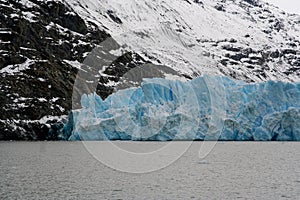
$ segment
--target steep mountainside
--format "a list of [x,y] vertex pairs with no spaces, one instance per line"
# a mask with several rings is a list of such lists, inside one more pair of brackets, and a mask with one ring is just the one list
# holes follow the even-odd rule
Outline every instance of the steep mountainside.
[[300,16],[288,14],[273,6],[257,0],[210,0],[206,1],[194,0],[156,0],[152,1],[136,0],[126,0],[122,1],[114,0],[67,0],[81,17],[87,20],[91,20],[108,31],[119,43],[128,45],[135,51],[157,63],[162,63],[193,77],[206,73],[215,74],[224,74],[234,78],[249,81],[263,81],[271,79],[278,79],[288,81],[300,81],[300,75]]
[[[58,139],[55,131],[61,124],[55,124],[64,118],[72,108],[72,99],[73,85],[78,71],[92,75],[100,81],[92,82],[87,80],[82,87],[89,88],[96,84],[97,92],[103,99],[112,93],[123,75],[129,70],[146,63],[169,67],[180,76],[190,79],[205,74],[221,74],[250,82],[257,82],[269,80],[300,81],[300,16],[288,14],[273,6],[256,0],[156,0],[150,1],[134,0],[0,0],[0,135],[0,139]],[[112,51],[103,52],[108,40]],[[106,66],[101,66],[107,57],[113,59],[108,61]]]
[[[84,21],[71,7],[64,2],[59,1],[17,0],[0,0],[0,21],[1,25],[0,34],[0,42],[1,46],[0,55],[0,110],[1,114],[0,119],[0,139],[56,139],[56,135],[48,135],[49,128],[56,129],[54,123],[61,120],[63,116],[68,114],[72,107],[71,103],[74,81],[81,64],[90,52],[98,45],[106,39],[110,37],[110,35],[93,23],[88,21]],[[129,52],[120,57],[118,61],[115,65],[116,72],[123,70],[123,65],[128,64],[128,68],[134,68],[141,58],[134,54]],[[111,93],[112,89],[105,87],[99,87],[104,97]]]

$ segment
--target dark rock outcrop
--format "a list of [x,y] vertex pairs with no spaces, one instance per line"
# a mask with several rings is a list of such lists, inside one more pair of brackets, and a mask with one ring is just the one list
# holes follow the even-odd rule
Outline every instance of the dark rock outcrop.
[[[18,0],[11,1],[2,1],[0,5],[0,21],[1,25],[0,38],[1,43],[0,64],[0,110],[1,114],[0,119],[0,140],[56,140],[58,135],[55,131],[60,129],[62,121],[45,116],[59,116],[68,115],[72,108],[72,100],[73,86],[78,70],[78,65],[83,62],[89,52],[106,39],[111,36],[103,30],[100,30],[93,22],[85,21],[63,1],[45,1],[31,0],[29,5],[24,5]],[[111,64],[104,73],[109,74],[116,79],[130,69],[134,67],[144,60],[133,53],[126,53]],[[113,88],[110,88],[104,85],[105,79],[100,76],[100,82],[97,91],[104,98],[113,92]],[[118,17],[114,19],[119,23]]]

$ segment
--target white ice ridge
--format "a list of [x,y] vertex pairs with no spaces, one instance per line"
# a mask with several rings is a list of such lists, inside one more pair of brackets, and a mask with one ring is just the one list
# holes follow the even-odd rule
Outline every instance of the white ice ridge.
[[82,109],[73,111],[70,117],[69,122],[65,124],[64,131],[66,139],[73,140],[156,140],[160,141],[173,140],[230,140],[247,141],[251,140],[266,141],[274,140],[283,141],[300,141],[300,83],[290,83],[269,81],[264,83],[249,84],[242,81],[235,81],[227,77],[217,76],[203,76],[187,82],[161,79],[145,79],[141,87],[121,90],[111,95],[103,101],[97,94],[83,95],[81,101]]

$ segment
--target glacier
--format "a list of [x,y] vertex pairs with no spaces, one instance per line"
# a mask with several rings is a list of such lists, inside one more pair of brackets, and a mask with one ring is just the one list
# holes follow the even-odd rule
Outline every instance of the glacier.
[[206,75],[186,82],[175,80],[168,80],[160,78],[144,79],[140,87],[131,88],[117,91],[103,101],[96,93],[82,95],[81,102],[82,109],[71,111],[68,122],[64,126],[61,137],[70,140],[134,140],[138,141],[201,140],[244,141],[300,141],[300,83],[293,83],[277,81],[271,81],[260,83],[248,83],[231,79],[223,76],[210,76]]

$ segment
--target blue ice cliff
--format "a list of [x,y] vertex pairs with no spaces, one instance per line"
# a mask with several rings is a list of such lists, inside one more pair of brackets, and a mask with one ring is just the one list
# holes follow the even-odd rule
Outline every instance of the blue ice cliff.
[[65,137],[70,140],[157,140],[161,141],[174,140],[230,140],[247,141],[251,140],[264,141],[300,141],[300,83],[290,83],[269,81],[264,83],[249,84],[242,81],[235,81],[227,77],[209,76],[203,76],[187,82],[154,78],[156,79],[145,79],[140,87],[121,90],[111,95],[107,99],[103,100],[96,94],[83,95],[81,99],[82,109],[73,111],[68,122],[64,126]]

